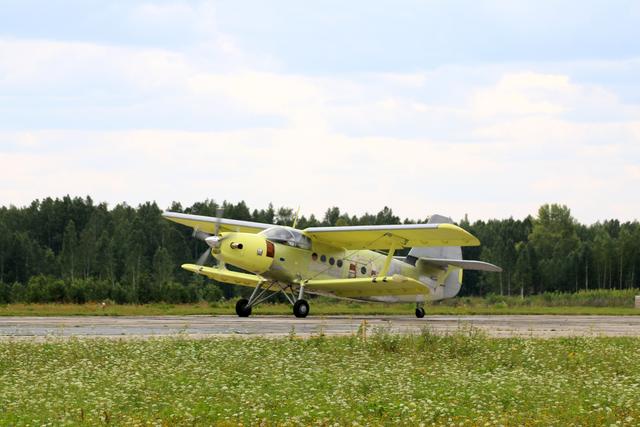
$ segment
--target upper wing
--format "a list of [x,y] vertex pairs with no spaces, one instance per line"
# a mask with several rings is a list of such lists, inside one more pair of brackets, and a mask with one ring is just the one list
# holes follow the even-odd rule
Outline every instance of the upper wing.
[[448,265],[450,265],[468,270],[473,270],[493,272],[501,272],[503,271],[501,267],[486,262],[471,260],[463,260],[439,258],[432,258],[420,257],[419,260],[426,263],[445,267]]
[[256,287],[263,279],[256,275],[230,271],[230,270],[208,267],[192,264],[183,264],[181,267],[186,270],[191,271],[195,273],[200,274],[220,282],[251,287]]
[[218,218],[204,216],[170,212],[164,212],[162,216],[174,222],[182,224],[206,233],[214,233],[216,224],[219,220],[220,226],[220,231],[227,232],[234,232],[257,233],[273,226],[273,225],[247,221],[234,220],[223,218]]
[[453,224],[411,224],[407,225],[383,225],[361,226],[325,227],[312,227],[304,230],[305,234],[314,240],[331,246],[344,248],[349,250],[372,249],[388,249],[394,244],[396,248],[403,247],[450,246],[478,246],[480,243],[478,239],[463,229]]
[[399,275],[392,276],[342,279],[314,280],[316,279],[305,280],[300,283],[311,293],[315,291],[324,293],[328,293],[340,297],[353,298],[369,296],[404,295],[425,295],[430,293],[430,289],[424,284],[415,279]]

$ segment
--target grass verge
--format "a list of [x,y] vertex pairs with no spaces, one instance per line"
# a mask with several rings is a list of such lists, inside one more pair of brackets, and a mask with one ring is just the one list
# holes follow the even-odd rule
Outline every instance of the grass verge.
[[545,425],[637,425],[640,418],[640,338],[491,339],[470,328],[444,337],[426,330],[415,336],[399,336],[380,329],[368,336],[296,338],[295,333],[284,339],[218,339],[190,340],[179,337],[149,340],[76,340],[37,342],[19,341],[0,342],[0,425],[102,425],[334,425]]
[[[122,316],[187,315],[235,315],[234,301],[209,304],[205,303],[187,304],[110,305],[103,307],[98,303],[76,304],[17,304],[0,305],[0,316],[76,316],[89,315]],[[556,306],[510,306],[502,304],[487,305],[463,303],[459,305],[434,304],[426,307],[427,315],[456,315],[493,314],[498,315],[521,314],[525,315],[538,314],[565,315],[640,315],[640,310],[629,307]],[[414,304],[391,304],[335,301],[320,299],[311,301],[311,316],[318,315],[413,315]],[[276,303],[257,306],[252,312],[256,315],[292,315],[292,310],[290,304]]]

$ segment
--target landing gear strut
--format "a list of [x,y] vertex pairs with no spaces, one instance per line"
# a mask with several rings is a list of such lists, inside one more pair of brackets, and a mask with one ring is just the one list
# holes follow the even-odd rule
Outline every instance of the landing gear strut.
[[295,317],[300,318],[306,318],[310,310],[308,302],[303,299],[304,291],[304,284],[301,284],[297,290],[293,284],[284,285],[277,282],[269,282],[265,281],[258,284],[255,288],[249,299],[243,298],[237,301],[235,308],[236,314],[240,317],[249,317],[252,312],[252,307],[257,305],[269,299],[281,291],[288,301],[292,304]]
[[[309,311],[309,305],[307,301],[303,299],[304,293],[304,284],[301,285],[299,289],[298,295],[293,304],[293,310],[295,317],[300,318],[304,318],[308,315]],[[292,297],[295,298],[295,293],[292,292]]]
[[419,304],[416,306],[415,313],[416,317],[419,318],[423,318],[425,315],[425,311],[423,307]]

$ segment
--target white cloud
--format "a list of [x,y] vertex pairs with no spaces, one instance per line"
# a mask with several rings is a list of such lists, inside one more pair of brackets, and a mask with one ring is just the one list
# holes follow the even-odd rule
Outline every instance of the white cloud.
[[219,32],[215,7],[211,1],[185,3],[181,2],[146,2],[132,6],[125,18],[128,26],[144,31],[150,34],[173,33],[177,36],[184,37],[185,33],[200,37],[217,37]]
[[5,93],[29,94],[44,97],[66,92],[70,96],[81,96],[83,91],[100,92],[106,90],[113,89],[119,92],[125,92],[133,89],[141,93],[150,88],[165,89],[178,82],[180,77],[191,72],[189,65],[182,54],[160,49],[150,49],[126,48],[79,42],[64,42],[41,40],[14,40],[0,39],[0,89]]
[[[629,198],[628,189],[640,184],[640,175],[624,159],[624,152],[605,150],[600,153],[601,170],[591,170],[591,160],[580,154],[570,159],[575,165],[567,164],[566,159],[528,158],[527,153],[536,150],[530,146],[519,161],[510,161],[513,148],[507,144],[448,143],[434,141],[347,137],[338,134],[310,132],[297,129],[269,129],[235,132],[185,132],[181,131],[59,132],[48,131],[0,136],[0,146],[22,139],[31,141],[31,151],[3,154],[0,162],[10,166],[0,171],[0,199],[25,204],[34,198],[70,193],[79,195],[90,194],[97,199],[114,203],[124,199],[133,203],[155,198],[165,207],[173,200],[189,203],[209,197],[238,201],[242,198],[256,208],[271,202],[286,206],[302,205],[303,213],[321,215],[328,206],[336,205],[353,213],[374,211],[387,204],[400,215],[417,218],[436,212],[448,213],[459,219],[467,212],[472,218],[487,217],[524,216],[535,211],[540,204],[556,200],[569,204],[582,220],[589,221],[615,215],[623,219],[635,218],[639,202]],[[629,202],[613,211],[603,204],[612,197],[615,201],[626,195]],[[60,144],[54,155],[39,149],[38,144],[49,146]],[[624,174],[614,173],[620,167]]]
[[[233,200],[245,199],[257,206],[265,206],[271,200],[284,204],[302,194],[306,205],[308,193],[329,194],[335,191],[338,196],[342,193],[342,186],[336,186],[329,160],[333,155],[326,154],[306,160],[297,153],[299,146],[296,140],[301,134],[288,131],[264,131],[213,133],[150,131],[112,132],[39,132],[28,137],[48,145],[64,141],[69,144],[54,155],[35,149],[32,153],[3,153],[1,161],[9,166],[0,170],[0,179],[6,186],[0,187],[0,198],[26,204],[31,198],[70,193],[81,194],[85,191],[99,198],[114,202],[124,199],[136,201],[156,199],[166,205],[170,200],[194,201],[209,197]],[[339,151],[341,141],[326,141],[324,146],[334,153]],[[5,135],[0,140],[1,145],[23,137],[19,134]],[[22,194],[16,199],[15,187],[23,189]],[[328,166],[323,174],[318,167],[326,162]],[[320,171],[312,175],[308,174],[310,169]],[[87,139],[94,144],[83,144]],[[328,199],[320,197],[318,203]]]
[[323,104],[325,103],[324,94],[319,84],[311,79],[293,75],[280,75],[272,73],[240,71],[232,74],[218,74],[212,73],[198,74],[189,80],[189,88],[193,93],[214,96],[225,96],[241,110],[270,115],[276,115],[290,119],[295,126],[316,127],[325,127],[322,123]]
[[574,86],[570,84],[567,76],[557,75],[546,75],[529,72],[524,73],[508,74],[502,77],[496,86],[479,90],[474,96],[473,107],[474,114],[482,118],[491,117],[545,115],[555,115],[567,111],[562,100],[574,95],[576,90]]
[[[456,68],[455,73],[440,72],[313,76],[287,73],[256,63],[230,39],[213,31],[206,47],[213,55],[203,59],[200,50],[178,52],[165,49],[129,48],[88,43],[14,40],[0,40],[0,91],[18,98],[32,97],[29,113],[41,109],[44,118],[63,116],[61,129],[33,118],[30,127],[0,125],[0,196],[2,203],[26,204],[33,198],[67,194],[91,194],[96,200],[139,202],[155,198],[165,207],[172,199],[188,203],[210,197],[235,201],[243,199],[258,208],[272,201],[277,205],[302,205],[303,213],[321,215],[328,206],[336,205],[353,213],[375,211],[388,204],[401,216],[420,218],[434,212],[478,218],[533,215],[540,204],[555,200],[569,205],[583,222],[615,216],[625,219],[637,218],[640,201],[629,196],[629,189],[640,186],[640,118],[638,106],[625,104],[607,87],[581,83],[567,74],[526,69],[504,70],[497,66]],[[153,5],[139,12],[151,21],[161,22],[173,13],[189,17],[189,10],[154,9]],[[53,99],[61,95],[80,99],[62,109]],[[105,119],[86,129],[78,118]],[[0,110],[17,118],[21,111],[5,105]],[[443,98],[448,91],[458,95]]]

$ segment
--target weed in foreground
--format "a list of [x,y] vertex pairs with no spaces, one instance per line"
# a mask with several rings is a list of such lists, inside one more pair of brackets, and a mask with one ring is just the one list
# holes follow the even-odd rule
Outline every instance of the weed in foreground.
[[444,335],[435,334],[427,328],[415,335],[398,335],[387,329],[373,330],[366,341],[359,336],[294,339],[237,338],[190,340],[183,337],[142,340],[48,340],[44,342],[8,341],[0,342],[0,425],[54,424],[175,425],[243,425],[268,424],[309,425],[313,424],[406,425],[498,425],[637,425],[640,415],[640,338],[495,339],[469,327]]

